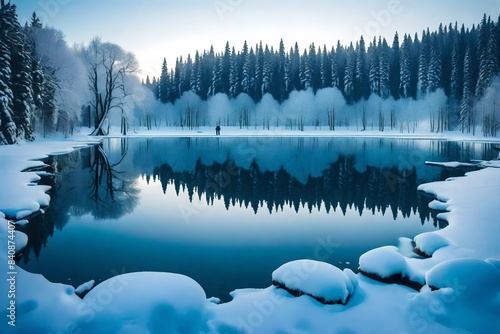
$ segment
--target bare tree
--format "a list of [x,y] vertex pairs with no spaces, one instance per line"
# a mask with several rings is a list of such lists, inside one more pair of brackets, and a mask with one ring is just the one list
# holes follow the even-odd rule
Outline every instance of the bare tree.
[[95,122],[95,128],[90,135],[105,135],[103,127],[110,111],[116,108],[123,111],[123,107],[126,97],[133,93],[127,90],[125,77],[138,72],[139,65],[134,54],[124,50],[119,46],[115,44],[107,42],[102,42],[100,38],[96,37],[91,41],[87,47],[79,47],[79,52],[87,68],[89,86],[92,96],[90,103],[91,108]]

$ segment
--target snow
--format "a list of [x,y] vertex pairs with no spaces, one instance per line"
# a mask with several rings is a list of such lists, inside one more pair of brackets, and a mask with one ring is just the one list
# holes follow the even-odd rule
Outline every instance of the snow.
[[90,290],[91,290],[95,283],[95,280],[91,280],[87,282],[82,284],[75,289],[75,293],[80,294],[82,294]]
[[376,275],[382,278],[388,278],[394,275],[398,275],[400,274],[404,276],[406,272],[406,261],[404,256],[398,252],[398,248],[394,246],[385,246],[371,250],[362,255],[359,260],[359,267],[363,272]]
[[281,287],[290,292],[300,295],[308,295],[326,304],[340,303],[345,304],[354,290],[354,286],[353,281],[358,282],[355,280],[351,281],[352,275],[347,275],[340,269],[328,263],[311,260],[297,260],[285,264],[275,270],[272,274],[273,285]]
[[457,162],[458,161],[448,162],[438,162],[426,161],[425,164],[435,166],[439,166],[452,168],[465,167],[470,167],[477,166],[471,163]]
[[206,308],[211,304],[207,299],[204,291],[199,284],[190,278],[179,274],[152,272],[143,272],[119,275],[99,284],[86,295],[83,300],[85,305],[82,311],[86,316],[86,323],[82,326],[85,333],[201,333],[204,329]]
[[435,251],[441,248],[445,247],[449,245],[449,241],[444,238],[438,234],[434,233],[427,232],[416,236],[414,239],[416,246],[415,248],[422,252],[429,257],[433,255]]
[[[97,285],[82,299],[77,295],[74,287],[50,282],[42,276],[16,268],[16,328],[7,325],[9,310],[8,283],[4,278],[0,282],[1,333],[154,333],[351,333],[372,331],[389,333],[494,333],[500,326],[500,248],[498,241],[500,230],[497,199],[500,192],[500,168],[487,168],[448,180],[421,185],[418,189],[437,197],[431,207],[445,209],[437,216],[450,224],[444,229],[414,237],[415,246],[432,257],[422,258],[412,253],[412,239],[401,238],[398,245],[378,248],[361,255],[359,262],[361,270],[384,277],[401,274],[424,285],[419,292],[399,284],[385,284],[352,272],[306,260],[286,264],[276,270],[273,276],[306,293],[322,295],[329,298],[350,296],[345,305],[324,305],[306,295],[295,297],[283,289],[271,285],[265,289],[245,289],[232,292],[232,302],[217,304],[217,297],[208,299],[200,285],[188,277],[170,273],[135,273],[119,275]],[[56,139],[12,146],[0,146],[2,164],[0,205],[0,271],[7,273],[7,218],[22,217],[49,203],[47,188],[34,184],[40,176],[35,172],[20,173],[24,169],[43,166],[42,162],[32,160],[45,157],[52,152],[67,152],[90,141],[86,136],[69,140]],[[348,136],[356,133],[342,130],[333,132],[307,129],[303,132],[277,131],[264,134],[270,136],[283,133],[293,136]],[[462,139],[484,141],[484,138],[463,138],[461,134],[431,135],[407,135],[414,138]],[[239,135],[262,136],[258,131],[243,131],[222,128],[222,136]],[[212,129],[201,129],[202,133],[168,132],[167,136],[212,136]],[[301,276],[287,275],[287,268],[303,268]],[[16,237],[20,250],[26,237],[17,232]],[[305,268],[321,268],[304,276]],[[365,132],[364,136],[377,136],[375,132]],[[498,165],[497,160],[482,165]],[[404,135],[392,132],[393,138]],[[85,283],[78,291],[91,286]],[[136,134],[150,137],[153,133]]]

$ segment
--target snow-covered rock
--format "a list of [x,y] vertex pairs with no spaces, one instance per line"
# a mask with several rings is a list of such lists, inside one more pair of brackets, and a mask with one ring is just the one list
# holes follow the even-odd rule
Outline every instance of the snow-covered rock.
[[272,279],[273,285],[284,289],[295,296],[307,295],[312,297],[322,303],[327,304],[346,304],[358,283],[357,279],[352,271],[343,271],[336,267],[328,263],[311,260],[297,260],[284,264],[272,273]]
[[393,246],[385,246],[371,250],[361,256],[359,260],[359,268],[363,273],[376,275],[383,279],[387,279],[395,275],[404,275],[406,272],[406,261],[404,256],[399,253],[397,247]]
[[393,283],[402,284],[412,288],[418,290],[423,286],[422,280],[414,273],[409,272],[406,258],[399,252],[397,247],[393,246],[385,246],[371,250],[361,256],[359,262],[359,270],[361,274],[375,280],[386,283]]
[[450,244],[449,241],[440,235],[434,232],[428,232],[417,235],[414,239],[416,245],[414,249],[415,253],[416,253],[425,257],[431,257],[434,253],[436,251],[441,248],[448,246]]
[[119,275],[100,283],[85,296],[83,300],[86,305],[81,312],[86,315],[88,322],[82,329],[84,333],[202,333],[206,325],[205,310],[208,305],[213,305],[207,300],[205,292],[199,284],[190,278],[179,274],[154,272],[140,272]]

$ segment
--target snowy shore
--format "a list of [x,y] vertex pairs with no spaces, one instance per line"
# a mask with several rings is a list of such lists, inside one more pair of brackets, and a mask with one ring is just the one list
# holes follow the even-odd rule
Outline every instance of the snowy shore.
[[[0,146],[2,170],[0,177],[0,265],[2,274],[0,286],[1,333],[153,333],[162,331],[172,333],[359,333],[375,331],[385,333],[492,333],[500,326],[500,248],[498,241],[500,222],[497,205],[500,192],[500,168],[486,168],[452,180],[420,185],[419,190],[435,195],[436,199],[431,205],[444,211],[438,216],[450,224],[445,229],[419,235],[412,240],[401,237],[399,244],[372,250],[361,257],[360,266],[363,271],[381,277],[388,277],[395,274],[424,285],[420,292],[400,284],[383,284],[359,274],[346,280],[341,272],[326,279],[322,273],[332,271],[308,261],[305,267],[283,266],[276,274],[280,282],[308,292],[311,282],[326,282],[326,286],[340,287],[337,293],[349,292],[349,296],[339,295],[346,304],[324,305],[306,293],[296,298],[283,289],[272,286],[271,278],[267,289],[247,289],[234,291],[232,302],[217,305],[215,299],[208,299],[200,285],[188,277],[166,273],[136,273],[119,275],[96,286],[82,300],[75,292],[75,287],[49,282],[40,275],[28,273],[20,268],[9,268],[10,240],[19,247],[27,241],[21,233],[11,234],[6,216],[16,220],[24,218],[48,203],[47,188],[35,184],[40,179],[36,172],[20,173],[24,170],[44,166],[40,159],[50,154],[68,152],[95,139],[82,136],[66,140],[53,140],[10,146]],[[335,131],[307,129],[303,131],[278,130],[263,131],[222,128],[222,136],[349,136],[380,137],[380,132]],[[459,133],[438,135],[428,134],[402,134],[392,131],[383,137],[500,142],[500,139],[465,137]],[[207,128],[199,130],[140,131],[130,136],[215,136],[215,131]],[[323,292],[319,286],[313,286],[315,295]],[[13,287],[15,298],[8,297]],[[14,278],[14,285],[6,279]]]

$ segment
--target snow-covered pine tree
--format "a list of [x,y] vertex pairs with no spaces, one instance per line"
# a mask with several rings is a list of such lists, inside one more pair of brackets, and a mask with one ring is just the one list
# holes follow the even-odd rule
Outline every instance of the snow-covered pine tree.
[[264,64],[264,51],[262,43],[262,41],[260,41],[260,42],[256,47],[256,63],[255,67],[254,86],[253,91],[254,89],[254,94],[253,98],[257,101],[261,99],[262,95],[263,74]]
[[243,63],[243,66],[241,82],[241,91],[249,95],[251,94],[251,82],[253,77],[252,70],[252,65],[248,48],[247,42],[245,41],[241,55]]
[[191,57],[189,53],[186,62],[183,64],[181,72],[181,82],[179,92],[180,90],[180,95],[185,92],[190,90],[191,76],[192,72],[193,62]]
[[[494,78],[498,73],[499,68],[497,55],[498,49],[496,31],[495,25],[488,20],[485,24],[483,18],[483,24],[487,25],[480,28],[478,53],[479,51],[479,75],[476,90],[476,95],[480,98],[491,84]],[[485,37],[487,41],[485,45],[482,45]]]
[[386,40],[385,41],[385,37],[382,42],[379,41],[379,47],[378,45],[379,53],[379,58],[380,80],[380,88],[381,98],[385,99],[389,98],[391,94],[390,91],[390,63],[389,59],[390,55],[390,50]]
[[263,96],[271,91],[272,79],[273,59],[273,55],[272,53],[269,49],[267,44],[266,44],[264,53],[263,66],[262,77],[261,96]]
[[272,83],[272,93],[276,100],[281,102],[288,97],[288,92],[289,82],[287,83],[286,72],[286,68],[288,60],[287,55],[285,51],[285,46],[283,41],[281,38],[278,52],[276,56],[276,60],[273,71]]
[[16,127],[12,117],[13,94],[11,88],[11,62],[10,55],[9,30],[8,28],[10,25],[8,21],[7,10],[7,6],[3,5],[0,9],[0,143],[7,144],[13,144],[16,140]]
[[351,43],[346,53],[346,65],[344,75],[344,92],[346,99],[349,103],[353,102],[355,97],[354,94],[354,85],[356,65],[356,53],[354,49],[353,44]]
[[361,36],[356,51],[355,81],[354,82],[354,96],[356,101],[363,99],[368,99],[370,92],[367,61],[365,42],[363,36]]
[[338,65],[337,58],[337,52],[335,51],[333,47],[332,48],[330,57],[331,69],[331,86],[339,88],[340,84],[340,78]]
[[411,45],[412,43],[410,35],[405,34],[404,36],[400,54],[401,58],[400,77],[400,97],[407,98],[411,96],[410,92],[411,78]]
[[13,99],[12,102],[12,119],[16,126],[18,137],[28,140],[34,140],[32,121],[35,107],[34,103],[32,85],[32,60],[29,39],[25,32],[19,24],[15,5],[8,4],[1,7],[2,32],[7,36],[4,41],[8,46],[10,59],[11,75],[10,81]]
[[201,92],[201,87],[202,83],[201,76],[201,59],[198,51],[196,51],[191,73],[190,80],[190,90],[199,96],[200,96]]
[[370,91],[375,94],[381,96],[380,75],[380,61],[379,48],[377,47],[377,43],[375,37],[373,41],[369,46],[368,50],[369,64],[369,71]]
[[312,78],[311,63],[308,58],[307,50],[305,48],[303,54],[300,60],[300,76],[301,88],[306,90],[310,88],[312,88]]
[[222,57],[220,65],[221,67],[220,71],[221,79],[221,92],[226,93],[224,94],[229,94],[230,84],[231,61],[231,49],[229,43],[230,42],[226,42],[224,53]]
[[431,37],[431,50],[429,67],[428,74],[428,91],[433,92],[439,88],[442,88],[441,73],[442,69],[441,56],[441,52],[439,46],[438,39],[438,35],[434,34]]
[[464,58],[463,81],[463,92],[462,101],[460,107],[460,116],[459,120],[462,133],[470,133],[472,124],[472,114],[473,90],[472,72],[471,55],[471,49],[469,44]]
[[327,52],[326,45],[324,45],[322,54],[321,58],[320,69],[321,84],[321,88],[331,87],[332,85],[332,66],[331,62],[332,56]]
[[230,62],[231,62],[230,68],[229,83],[230,84],[229,89],[229,96],[234,97],[236,97],[240,92],[240,88],[239,67],[239,56],[236,52],[234,47],[233,46],[231,53],[231,58]]

